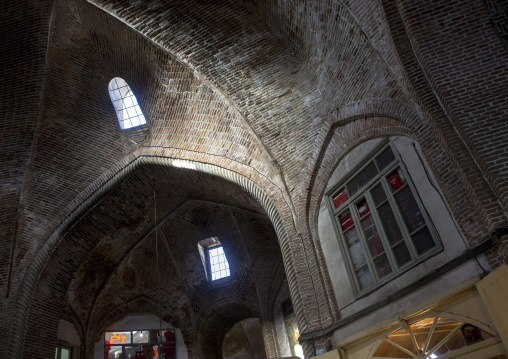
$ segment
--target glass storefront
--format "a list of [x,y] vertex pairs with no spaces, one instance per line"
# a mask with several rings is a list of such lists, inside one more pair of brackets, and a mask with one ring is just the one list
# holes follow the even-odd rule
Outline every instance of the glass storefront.
[[105,335],[104,359],[172,359],[176,358],[176,350],[175,333],[174,329],[166,329],[162,330],[143,330],[121,331],[107,331]]

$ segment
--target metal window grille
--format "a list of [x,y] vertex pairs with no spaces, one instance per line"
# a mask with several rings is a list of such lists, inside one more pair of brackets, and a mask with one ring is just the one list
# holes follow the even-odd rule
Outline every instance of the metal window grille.
[[212,281],[215,280],[230,276],[230,271],[228,262],[222,246],[218,246],[209,249],[210,271],[211,271]]
[[110,97],[116,110],[121,129],[127,129],[146,124],[145,118],[140,108],[136,98],[129,86],[123,79],[116,77],[111,80],[109,84],[109,89]]

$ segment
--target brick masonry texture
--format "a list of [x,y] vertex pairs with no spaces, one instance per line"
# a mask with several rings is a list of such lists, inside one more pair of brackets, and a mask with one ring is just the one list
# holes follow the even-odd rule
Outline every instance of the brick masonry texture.
[[[369,139],[394,135],[408,136],[417,142],[455,218],[471,247],[508,220],[508,54],[506,44],[506,6],[502,1],[320,0],[205,1],[7,0],[0,7],[0,163],[0,337],[10,339],[0,344],[2,358],[23,350],[35,357],[52,357],[58,320],[62,317],[74,323],[84,344],[82,358],[92,358],[94,341],[107,326],[134,312],[155,314],[183,330],[191,358],[205,358],[207,351],[220,358],[220,340],[235,322],[250,317],[260,318],[268,358],[280,356],[273,319],[273,302],[284,281],[288,280],[301,333],[323,328],[341,319],[317,234],[317,213],[328,179],[341,159],[354,147]],[[231,254],[234,277],[231,287],[214,287],[205,282],[195,242],[214,232]],[[147,126],[122,132],[107,90],[109,81],[118,76],[128,81],[147,119]],[[179,159],[224,170],[213,174],[152,164],[137,166],[132,174],[118,177],[122,170],[142,157]],[[167,268],[163,275],[163,302],[159,302],[154,266],[153,191],[155,184],[158,213],[160,258]],[[507,260],[506,238],[485,255],[491,270]],[[234,173],[244,185],[231,184],[227,173]],[[312,342],[303,347],[311,354]]]
[[[41,277],[36,295],[37,304],[32,308],[30,322],[44,320],[53,312],[58,321],[60,310],[67,305],[81,327],[89,328],[86,339],[85,357],[93,357],[93,345],[105,328],[128,314],[133,307],[138,311],[154,310],[153,314],[164,316],[168,321],[181,329],[189,345],[196,345],[198,352],[207,352],[210,345],[215,352],[229,324],[253,316],[268,320],[277,290],[285,279],[281,254],[276,234],[257,202],[239,188],[219,178],[202,175],[190,171],[148,166],[143,166],[107,196],[65,235]],[[226,251],[232,274],[226,285],[210,283],[206,278],[197,247],[198,240],[217,236]],[[155,187],[159,228],[157,241],[159,254],[160,292],[157,279],[154,222],[153,188],[146,183],[154,183]],[[45,350],[37,344],[41,334],[37,328],[28,331],[28,339],[35,344],[25,348],[26,354]],[[217,311],[226,311],[230,319],[219,325],[225,318],[206,319]],[[48,350],[56,344],[48,332]],[[120,229],[117,223],[125,223],[126,227]],[[43,311],[36,310],[37,306],[47,308]],[[213,325],[206,329],[207,320]],[[117,207],[118,211],[111,211],[111,206]],[[235,305],[239,307],[238,312],[234,312]]]

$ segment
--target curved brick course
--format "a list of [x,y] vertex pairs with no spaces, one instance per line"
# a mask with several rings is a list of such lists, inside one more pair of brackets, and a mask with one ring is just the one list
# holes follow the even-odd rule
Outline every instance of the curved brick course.
[[[83,357],[91,357],[98,332],[136,310],[159,316],[181,328],[192,358],[205,358],[208,351],[221,355],[216,342],[234,322],[247,317],[241,311],[260,318],[269,358],[281,356],[273,315],[273,301],[287,277],[301,333],[322,329],[341,319],[316,229],[319,205],[327,182],[342,157],[365,140],[393,135],[407,136],[417,142],[469,246],[473,246],[507,220],[508,57],[500,24],[505,20],[496,1],[458,1],[416,2],[404,0],[314,1],[292,0],[230,1],[24,0],[4,2],[0,12],[1,38],[0,211],[0,336],[10,340],[0,346],[0,357],[21,357],[23,350],[41,358],[55,353],[53,346],[59,318],[74,322],[84,346]],[[235,233],[242,245],[234,251],[242,261],[237,291],[206,300],[199,273],[175,268],[195,268],[194,259],[182,262],[191,248],[173,238],[190,238],[192,230],[203,236],[207,213],[224,235]],[[164,304],[153,301],[156,280],[147,266],[153,253],[151,188],[155,182],[169,187],[159,194],[161,218],[174,218],[175,224],[161,224],[160,258],[172,263],[173,277],[165,277]],[[146,117],[147,126],[122,132],[107,90],[108,81],[117,76],[124,78],[133,90]],[[506,240],[485,254],[491,270],[507,260]],[[270,255],[265,258],[254,238],[255,228],[266,234]],[[303,343],[308,356],[324,344],[324,338]],[[218,320],[232,307],[230,321]],[[197,171],[179,168],[176,159]],[[41,337],[27,322],[37,324]],[[120,193],[130,193],[131,201]]]

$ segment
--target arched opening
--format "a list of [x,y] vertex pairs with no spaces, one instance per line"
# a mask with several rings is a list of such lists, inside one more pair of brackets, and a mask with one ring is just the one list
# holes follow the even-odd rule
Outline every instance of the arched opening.
[[130,87],[125,80],[119,77],[115,77],[110,82],[108,86],[111,100],[115,108],[121,129],[128,129],[146,124],[146,120],[135,96]]
[[[44,290],[45,285],[57,289],[52,283],[58,278],[60,287],[67,288],[66,297],[59,296],[60,303],[69,307],[85,325],[86,339],[85,356],[90,357],[97,352],[94,344],[106,334],[117,339],[116,330],[124,331],[126,343],[109,343],[108,355],[135,355],[135,340],[139,340],[139,332],[156,330],[160,327],[145,327],[109,328],[110,324],[132,313],[157,313],[174,327],[180,328],[189,345],[189,356],[210,358],[219,357],[222,338],[234,322],[253,316],[271,320],[264,308],[270,307],[271,297],[268,292],[273,286],[278,287],[285,279],[281,250],[274,227],[260,203],[241,187],[223,178],[186,168],[144,164],[139,166],[100,199],[97,204],[84,214],[63,237],[45,269],[45,273],[38,290],[38,308],[54,306],[54,295]],[[208,280],[200,257],[198,242],[204,238],[218,238],[227,256],[230,272],[227,282]],[[36,332],[29,329],[27,336],[32,347],[42,341]],[[39,315],[47,317],[48,313],[33,309],[30,320],[36,320]],[[230,308],[216,318],[210,308]],[[100,353],[105,356],[106,343],[102,342]],[[241,303],[237,310],[233,310],[230,303]],[[208,330],[200,331],[204,321]],[[72,256],[72,269],[67,263]],[[231,320],[222,320],[228,315],[232,315]],[[249,308],[250,315],[246,316],[245,308]],[[191,340],[199,334],[199,340]],[[213,347],[211,352],[204,348]]]
[[158,355],[160,359],[188,359],[188,350],[183,338],[181,330],[162,320],[152,315],[136,315],[134,316],[129,316],[115,323],[107,328],[105,332],[101,334],[99,341],[95,343],[94,350],[94,358],[121,359],[148,358],[152,358]]
[[[371,304],[394,292],[393,288],[402,288],[421,276],[422,266],[437,265],[432,263],[444,263],[463,252],[466,248],[462,235],[459,231],[417,143],[406,137],[395,136],[388,138],[375,138],[358,145],[341,160],[328,182],[326,192],[322,200],[318,219],[319,236],[339,306],[346,307],[368,297]],[[433,296],[428,291],[425,296]]]
[[55,355],[55,359],[76,359],[80,358],[80,353],[81,339],[74,325],[66,320],[60,319],[58,323],[57,341],[56,346]]
[[225,336],[222,343],[222,354],[224,359],[267,359],[266,355],[261,326],[259,318],[248,318],[236,323],[228,332]]
[[[401,320],[401,328],[388,335],[381,343],[373,354],[372,359],[405,358],[431,358],[429,359],[460,357],[463,355],[476,351],[482,347],[480,344],[485,342],[489,344],[495,342],[493,334],[486,330],[478,327],[461,319],[452,318],[443,313],[411,323]],[[477,357],[483,357],[480,353],[476,352]]]

